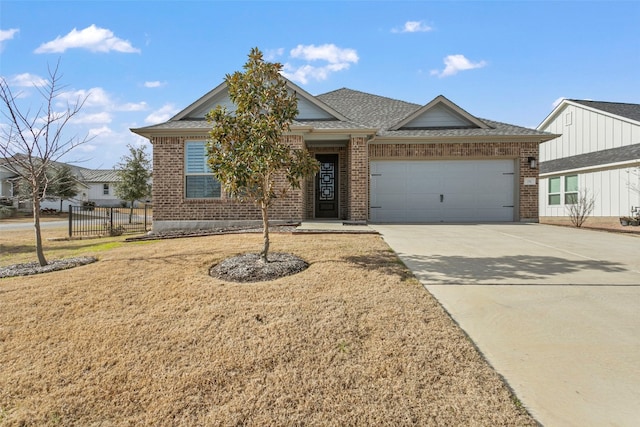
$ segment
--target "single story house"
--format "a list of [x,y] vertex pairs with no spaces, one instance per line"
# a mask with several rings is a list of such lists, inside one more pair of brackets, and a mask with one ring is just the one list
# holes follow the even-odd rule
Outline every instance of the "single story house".
[[[424,106],[345,88],[314,96],[289,81],[289,89],[297,94],[299,114],[283,140],[295,147],[308,149],[321,163],[321,171],[296,190],[275,201],[270,212],[271,219],[278,221],[297,221],[322,218],[358,222],[429,223],[437,222],[538,221],[538,145],[557,136],[545,132],[478,118],[443,96],[438,96]],[[260,219],[260,210],[251,204],[228,198],[207,167],[206,146],[210,126],[204,115],[219,104],[234,110],[224,82],[197,100],[166,122],[131,130],[149,139],[153,147],[154,187],[154,230],[204,228],[252,222]]]
[[558,138],[542,143],[540,149],[540,223],[568,223],[567,206],[575,202],[576,195],[581,191],[594,200],[594,209],[587,222],[593,224],[618,224],[620,216],[637,216],[640,212],[640,104],[564,99],[536,129],[542,131],[558,134]]
[[[67,212],[69,205],[80,205],[85,202],[92,201],[98,206],[120,206],[124,202],[115,195],[115,187],[119,181],[117,173],[114,169],[90,169],[58,162],[54,162],[54,166],[69,166],[77,181],[77,196],[63,201],[63,210]],[[20,209],[30,210],[30,200],[21,198],[17,191],[16,186],[18,182],[18,177],[7,165],[3,165],[4,161],[0,161],[0,199],[10,201]],[[41,209],[60,209],[60,198],[50,197],[41,201]]]

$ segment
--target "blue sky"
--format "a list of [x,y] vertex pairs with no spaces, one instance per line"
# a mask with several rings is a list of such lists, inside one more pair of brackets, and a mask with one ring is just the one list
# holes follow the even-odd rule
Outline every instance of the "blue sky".
[[78,165],[95,168],[112,168],[127,151],[126,144],[143,145],[146,140],[131,133],[128,129],[163,122],[222,82],[224,75],[241,69],[251,48],[259,47],[270,60],[282,62],[287,76],[313,95],[345,87],[425,105],[440,93],[477,117],[535,128],[551,111],[561,97],[604,101],[640,103],[640,2],[636,1],[333,1],[208,1],[0,1],[0,74],[19,95],[22,105],[36,107],[42,104],[33,85],[47,77],[47,68],[59,60],[65,89],[60,100],[90,94],[78,120],[67,128],[69,135],[89,135],[95,138],[72,153],[66,160],[84,160]]

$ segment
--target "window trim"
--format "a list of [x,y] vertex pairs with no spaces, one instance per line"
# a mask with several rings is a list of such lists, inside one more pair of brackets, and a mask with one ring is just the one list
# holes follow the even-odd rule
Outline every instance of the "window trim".
[[[579,174],[572,174],[570,175],[561,175],[550,177],[548,178],[547,193],[547,205],[552,207],[572,205],[576,204],[579,192]],[[575,189],[571,189],[571,191],[567,191],[568,185],[568,180],[575,177]],[[552,192],[552,182],[558,182],[558,191]],[[552,198],[556,199],[558,202],[552,202]]]
[[[572,205],[577,204],[579,185],[578,181],[578,177],[577,173],[572,175],[568,175],[564,176],[564,195],[563,200],[565,205]],[[568,183],[568,179],[575,177],[575,190],[567,191]],[[573,198],[573,202],[567,202],[568,198]]]
[[110,187],[109,183],[103,183],[103,195],[109,195],[110,193]]
[[[185,140],[183,146],[184,150],[183,163],[183,197],[185,201],[204,200],[218,200],[222,199],[223,194],[220,183],[213,175],[206,162],[206,147],[207,141],[203,139],[193,139],[191,140]],[[188,197],[187,184],[187,178],[190,176],[196,176],[211,177],[214,181],[218,183],[218,195],[210,197],[203,196],[197,197]],[[188,172],[188,144],[202,143],[203,147],[203,169],[210,171],[208,172]]]
[[[562,180],[560,176],[555,177],[550,177],[548,180],[548,195],[547,199],[548,205],[553,206],[558,206],[562,204]],[[558,180],[558,192],[551,192],[552,181],[554,180]],[[557,196],[557,203],[553,203],[551,198]]]

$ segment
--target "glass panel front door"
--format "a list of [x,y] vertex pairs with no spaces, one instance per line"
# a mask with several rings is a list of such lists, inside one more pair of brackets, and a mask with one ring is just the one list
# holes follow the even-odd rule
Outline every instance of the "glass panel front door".
[[338,154],[328,154],[326,155],[316,155],[316,159],[320,162],[320,170],[316,176],[315,201],[315,218],[338,218]]

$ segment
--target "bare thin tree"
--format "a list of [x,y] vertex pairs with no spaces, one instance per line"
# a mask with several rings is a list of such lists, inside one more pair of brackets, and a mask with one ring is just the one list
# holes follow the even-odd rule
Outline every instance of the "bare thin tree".
[[65,88],[60,81],[62,77],[59,71],[59,60],[54,68],[48,67],[49,78],[43,86],[33,85],[44,100],[37,110],[29,108],[23,109],[18,105],[19,93],[15,95],[5,78],[0,77],[0,95],[2,114],[8,121],[2,127],[0,138],[0,157],[5,167],[26,182],[31,194],[29,196],[32,202],[37,258],[41,266],[48,265],[43,251],[40,224],[40,201],[46,197],[51,175],[47,173],[52,164],[76,147],[90,140],[86,137],[79,139],[74,136],[69,138],[63,131],[73,117],[79,113],[87,98],[78,98],[73,102],[66,102],[63,108],[58,109],[59,99]]
[[572,204],[567,204],[566,207],[568,215],[571,221],[574,226],[580,228],[591,214],[593,212],[595,201],[594,197],[585,189],[581,189],[576,194]]

